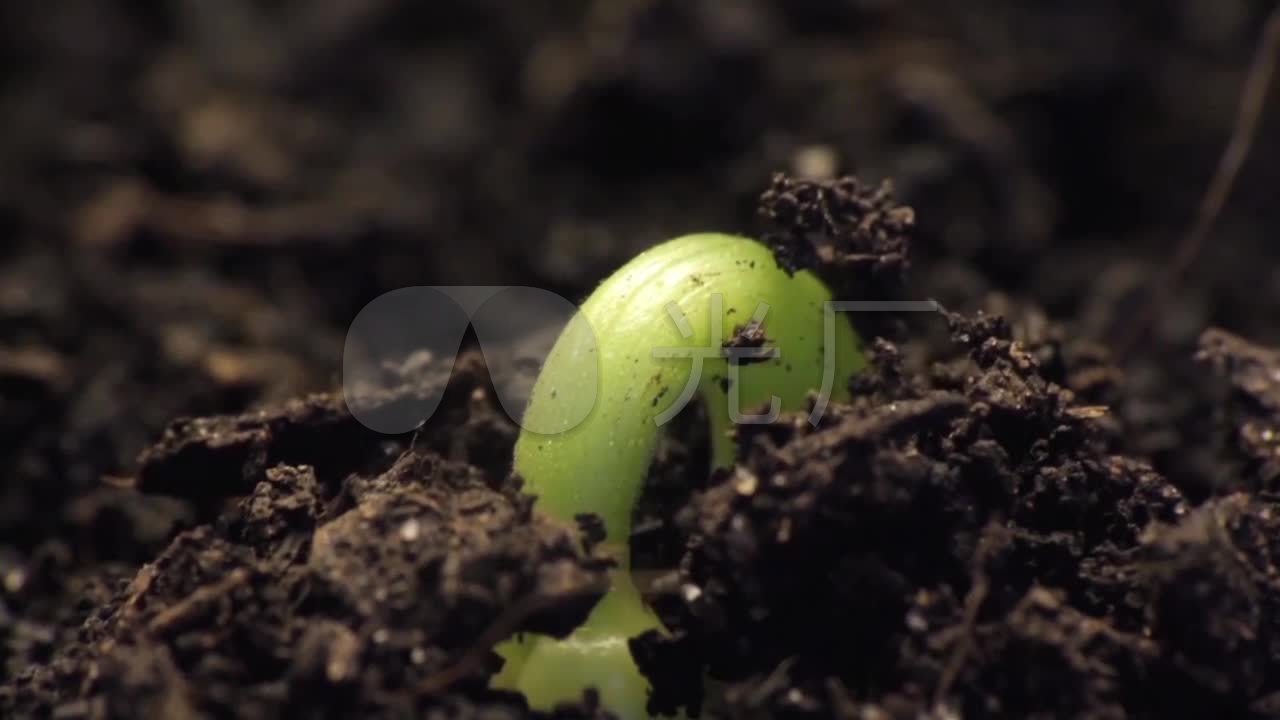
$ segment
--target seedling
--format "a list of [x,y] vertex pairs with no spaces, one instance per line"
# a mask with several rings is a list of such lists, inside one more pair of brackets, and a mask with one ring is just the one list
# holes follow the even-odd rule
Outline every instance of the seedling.
[[[713,465],[724,468],[734,461],[733,423],[767,421],[780,410],[802,410],[810,392],[821,389],[837,400],[847,394],[847,379],[865,364],[854,332],[845,319],[831,316],[829,290],[810,272],[789,273],[778,267],[769,249],[750,239],[719,234],[696,234],[675,239],[640,254],[600,285],[556,342],[534,386],[515,451],[514,466],[542,511],[567,520],[581,513],[596,513],[605,523],[607,545],[619,560],[608,591],[583,625],[563,640],[532,635],[501,647],[507,663],[495,684],[524,692],[532,707],[543,709],[580,698],[584,687],[595,686],[607,708],[625,719],[645,717],[647,685],[631,658],[627,638],[662,626],[642,600],[630,576],[628,544],[633,514],[661,429],[696,393],[704,402],[709,421]],[[765,416],[745,414],[763,406],[773,411]]]

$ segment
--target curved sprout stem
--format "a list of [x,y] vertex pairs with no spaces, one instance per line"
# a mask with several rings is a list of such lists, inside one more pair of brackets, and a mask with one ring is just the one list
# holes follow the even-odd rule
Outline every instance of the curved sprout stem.
[[[589,298],[555,344],[534,387],[515,450],[515,467],[542,511],[567,520],[583,513],[595,513],[605,522],[606,545],[620,559],[610,589],[584,624],[566,639],[528,638],[503,647],[508,662],[495,684],[523,691],[533,707],[548,709],[557,702],[577,700],[585,686],[596,686],[607,707],[624,718],[643,717],[646,686],[631,658],[626,638],[662,626],[644,605],[629,575],[629,542],[633,514],[663,425],[697,395],[706,402],[714,466],[731,466],[735,452],[732,429],[737,422],[759,421],[758,408],[802,410],[812,389],[831,386],[836,400],[846,396],[846,379],[865,365],[852,327],[840,321],[830,348],[824,337],[825,304],[832,299],[829,290],[810,272],[790,274],[778,267],[769,249],[747,238],[704,233],[678,238],[643,252],[605,281]],[[823,371],[833,367],[837,381],[824,383]]]

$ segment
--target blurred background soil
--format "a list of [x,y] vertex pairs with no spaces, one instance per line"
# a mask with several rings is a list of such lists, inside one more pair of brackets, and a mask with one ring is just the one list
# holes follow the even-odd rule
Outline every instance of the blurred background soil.
[[[892,179],[898,199],[917,211],[905,298],[935,298],[950,310],[1002,312],[1087,356],[1133,336],[1145,285],[1161,272],[1190,223],[1231,129],[1243,78],[1271,3],[1258,0],[1023,1],[865,0],[465,0],[159,1],[61,0],[0,5],[0,641],[0,677],[13,678],[74,642],[77,627],[183,531],[217,518],[227,491],[136,492],[142,454],[175,419],[276,408],[291,398],[338,389],[344,330],[363,305],[384,291],[414,284],[522,284],[581,298],[609,271],[648,245],[687,232],[714,230],[760,235],[757,201],[775,171],[819,180],[852,173],[869,183]],[[1098,394],[1120,427],[1112,450],[1143,458],[1195,502],[1242,485],[1224,466],[1214,410],[1226,390],[1192,358],[1200,332],[1214,324],[1263,344],[1280,343],[1280,202],[1280,99],[1271,98],[1249,160],[1209,242],[1124,364],[1110,366]],[[462,449],[445,426],[429,444],[451,460],[476,466],[498,488],[504,442]],[[333,488],[359,463],[315,461],[328,436],[319,433],[279,457],[317,466]]]

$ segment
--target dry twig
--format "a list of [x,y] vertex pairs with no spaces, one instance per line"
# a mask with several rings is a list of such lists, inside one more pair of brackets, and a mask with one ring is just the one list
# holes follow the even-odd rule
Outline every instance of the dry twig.
[[1119,355],[1126,356],[1150,328],[1156,314],[1164,305],[1173,289],[1199,254],[1208,235],[1224,207],[1253,144],[1280,51],[1280,3],[1272,11],[1264,24],[1258,47],[1246,75],[1231,136],[1199,206],[1195,222],[1176,247],[1173,257],[1163,273],[1155,279],[1142,310],[1136,316],[1136,326],[1122,338]]

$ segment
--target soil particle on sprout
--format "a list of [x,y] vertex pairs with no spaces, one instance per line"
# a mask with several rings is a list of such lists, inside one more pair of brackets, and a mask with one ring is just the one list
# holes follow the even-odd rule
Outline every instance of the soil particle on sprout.
[[767,347],[770,341],[766,333],[764,323],[755,319],[747,323],[735,326],[731,337],[722,343],[722,351],[731,363],[746,365],[766,361],[774,356]]

